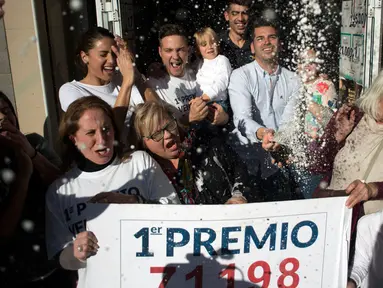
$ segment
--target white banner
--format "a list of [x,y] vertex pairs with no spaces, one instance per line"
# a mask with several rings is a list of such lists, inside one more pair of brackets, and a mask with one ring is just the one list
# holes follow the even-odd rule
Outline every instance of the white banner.
[[291,287],[331,287],[335,288],[344,287],[347,280],[347,267],[349,232],[352,212],[345,207],[345,198],[335,198],[237,205],[198,206],[174,205],[110,205],[106,207],[102,204],[89,205],[89,212],[94,216],[88,222],[88,230],[94,232],[99,241],[100,249],[96,255],[88,259],[86,277],[87,288],[118,287],[122,288],[133,287],[158,288],[171,287],[207,287]]

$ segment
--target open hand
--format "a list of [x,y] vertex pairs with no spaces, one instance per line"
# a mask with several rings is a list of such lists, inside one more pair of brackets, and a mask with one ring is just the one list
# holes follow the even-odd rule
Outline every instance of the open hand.
[[134,59],[132,54],[128,49],[127,44],[118,36],[115,37],[116,45],[118,46],[112,46],[112,50],[115,54],[117,57],[117,64],[123,77],[123,82],[127,85],[133,85],[133,84],[135,80],[135,68]]

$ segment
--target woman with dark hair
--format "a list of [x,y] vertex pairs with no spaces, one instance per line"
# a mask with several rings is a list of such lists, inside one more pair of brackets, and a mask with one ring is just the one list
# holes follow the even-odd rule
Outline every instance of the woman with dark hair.
[[[61,162],[57,155],[51,150],[44,138],[35,133],[24,135],[19,129],[19,124],[13,105],[5,94],[0,91],[0,169],[1,173],[0,182],[0,236],[1,240],[0,257],[0,266],[6,269],[0,269],[0,287],[7,287],[44,287],[51,287],[51,281],[56,282],[61,273],[55,263],[47,261],[44,239],[45,227],[44,213],[45,209],[45,193],[48,187],[60,174],[59,166]],[[65,281],[58,281],[64,285]]]
[[48,142],[41,136],[35,133],[24,135],[20,130],[18,119],[16,115],[16,112],[10,100],[4,93],[0,91],[0,108],[1,112],[0,119],[0,135],[1,135],[7,138],[17,146],[21,147],[30,158],[35,159],[34,165],[41,175],[44,183],[48,185],[59,176],[59,167],[61,164],[61,160],[53,150],[49,146]]
[[[60,88],[59,95],[62,110],[66,111],[71,103],[80,98],[92,95],[99,97],[113,107],[114,106],[118,95],[123,95],[127,99],[129,106],[134,106],[147,100],[157,101],[158,97],[153,90],[147,87],[141,75],[132,65],[133,58],[127,47],[127,44],[120,38],[114,36],[111,32],[104,28],[98,27],[93,27],[83,34],[78,44],[76,55],[76,63],[81,69],[86,77],[79,81],[74,80],[65,84]],[[129,79],[132,75],[132,72],[135,76],[134,86]],[[132,114],[128,113],[128,118]]]
[[64,146],[64,152],[65,166],[71,169],[64,175],[53,183],[47,192],[46,201],[47,208],[46,223],[47,235],[46,239],[49,258],[57,256],[62,267],[69,270],[78,270],[79,278],[78,288],[86,287],[86,259],[96,254],[99,247],[96,236],[91,231],[86,231],[87,209],[88,200],[99,202],[116,203],[113,199],[119,199],[118,203],[144,203],[148,201],[164,204],[171,203],[179,203],[174,189],[158,165],[146,152],[138,151],[128,155],[123,154],[112,109],[106,102],[95,96],[89,96],[77,100],[70,105],[60,124],[60,139]]

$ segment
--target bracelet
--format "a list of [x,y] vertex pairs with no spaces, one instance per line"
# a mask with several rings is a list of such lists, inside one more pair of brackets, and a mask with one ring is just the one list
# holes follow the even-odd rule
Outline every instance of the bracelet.
[[38,152],[37,149],[34,149],[35,152],[33,156],[29,158],[32,160],[36,157]]

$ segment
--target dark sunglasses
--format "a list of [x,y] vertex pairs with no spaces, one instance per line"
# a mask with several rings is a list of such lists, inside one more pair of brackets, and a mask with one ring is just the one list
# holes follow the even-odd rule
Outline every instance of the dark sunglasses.
[[158,131],[155,132],[149,136],[145,136],[145,138],[154,140],[154,141],[158,142],[162,140],[164,136],[164,132],[165,130],[172,134],[173,134],[177,131],[178,127],[176,119],[173,116],[173,119],[171,120]]

